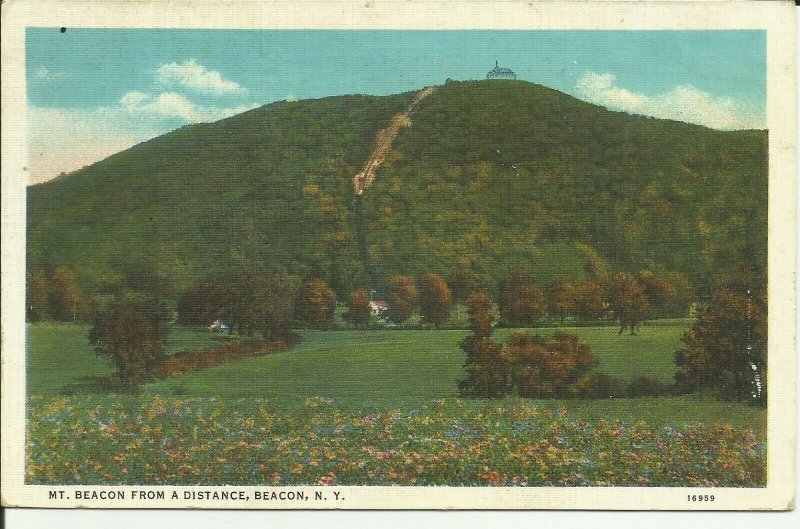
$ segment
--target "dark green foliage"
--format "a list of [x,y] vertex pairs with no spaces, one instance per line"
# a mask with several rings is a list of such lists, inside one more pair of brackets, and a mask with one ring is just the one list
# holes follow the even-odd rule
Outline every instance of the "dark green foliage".
[[98,355],[108,357],[116,371],[116,375],[123,384],[130,385],[144,381],[154,375],[164,360],[162,345],[166,337],[168,328],[161,317],[159,304],[156,300],[144,298],[124,298],[114,301],[96,314],[94,324],[89,334],[89,340]]
[[[351,181],[373,149],[375,134],[410,103],[412,94],[384,97],[349,96],[273,104],[216,123],[191,125],[137,146],[70,175],[29,189],[28,224],[30,263],[48,269],[65,264],[77,270],[86,294],[94,293],[117,273],[130,255],[150,255],[172,273],[178,292],[217,268],[234,251],[274,273],[323,278],[341,298],[363,284],[375,289],[391,275],[434,273],[449,277],[459,258],[470,261],[470,286],[455,288],[458,299],[473,289],[492,289],[511,270],[518,269],[542,286],[558,275],[573,283],[600,272],[604,261],[611,270],[683,273],[700,296],[710,292],[710,279],[743,258],[764,269],[766,261],[767,135],[764,131],[721,132],[682,123],[611,112],[544,87],[520,81],[448,83],[416,106],[371,186],[359,200],[361,213],[356,215]],[[593,270],[584,270],[586,249],[596,253]]]
[[620,326],[620,334],[629,328],[631,335],[636,334],[636,329],[641,322],[648,318],[651,307],[641,283],[632,275],[622,272],[618,272],[611,277],[608,297],[610,308]]
[[766,406],[767,384],[767,321],[765,307],[759,302],[757,292],[753,290],[749,296],[728,288],[720,288],[698,311],[697,320],[693,328],[685,333],[683,339],[685,347],[675,353],[677,371],[675,379],[678,389],[684,393],[707,390],[717,393],[727,400],[746,401]]

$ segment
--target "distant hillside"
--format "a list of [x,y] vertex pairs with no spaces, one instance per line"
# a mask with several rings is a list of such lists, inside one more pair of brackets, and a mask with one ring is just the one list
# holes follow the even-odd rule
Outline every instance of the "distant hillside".
[[611,267],[628,270],[682,271],[700,288],[715,274],[743,258],[759,264],[765,263],[767,216],[767,133],[763,131],[720,132],[698,126],[608,111],[548,88],[521,81],[448,82],[412,108],[409,126],[401,128],[370,186],[359,197],[353,192],[353,177],[362,170],[375,144],[376,134],[410,106],[414,93],[383,97],[347,96],[272,104],[215,123],[189,126],[139,145],[58,180],[28,189],[28,263],[50,268],[62,264],[75,266],[88,286],[111,279],[134,260],[153,260],[174,275],[180,288],[240,255],[274,270],[325,278],[341,293],[361,283],[378,286],[388,274],[433,271],[448,275],[460,258],[468,257],[487,286],[514,268],[526,271],[540,280],[581,276],[587,252],[596,251]]

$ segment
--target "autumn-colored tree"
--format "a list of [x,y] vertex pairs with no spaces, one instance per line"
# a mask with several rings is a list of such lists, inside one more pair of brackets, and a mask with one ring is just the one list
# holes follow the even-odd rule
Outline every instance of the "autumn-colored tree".
[[565,318],[574,314],[577,308],[576,291],[575,287],[571,284],[561,279],[556,279],[549,284],[547,289],[548,299],[551,315],[559,320],[562,326]]
[[460,394],[465,397],[496,398],[506,395],[511,387],[511,366],[502,354],[502,347],[491,339],[492,329],[492,323],[491,304],[485,292],[473,292],[467,297],[467,302],[472,333],[467,336],[460,344],[461,349],[467,354],[464,368],[466,375],[458,384]]
[[436,274],[425,274],[419,278],[418,282],[419,298],[419,305],[423,323],[432,324],[437,329],[449,319],[452,308],[452,296],[450,288],[442,277]]
[[499,282],[499,296],[498,300],[501,324],[505,326],[522,326],[535,324],[541,317],[543,313],[542,295],[539,289],[522,272],[516,272]]
[[75,321],[80,313],[82,306],[82,299],[80,287],[77,276],[74,270],[66,266],[60,266],[54,272],[52,277],[50,295],[50,312],[53,318],[59,321]]
[[89,334],[89,340],[98,355],[108,357],[116,370],[116,375],[122,383],[129,385],[146,380],[155,373],[163,361],[162,345],[167,333],[167,329],[160,314],[159,306],[156,300],[139,298],[117,301],[96,314],[94,324]]
[[345,319],[353,324],[363,326],[369,323],[371,314],[370,305],[370,294],[365,288],[358,288],[351,292],[347,311],[345,315]]
[[575,290],[575,310],[578,317],[581,321],[586,322],[593,321],[601,317],[605,308],[605,293],[600,284],[590,280],[586,280],[576,285]]
[[389,278],[387,282],[387,288],[388,294],[387,298],[388,306],[387,315],[390,320],[399,325],[408,320],[412,315],[417,303],[418,291],[412,277],[396,275]]
[[658,317],[666,316],[669,309],[674,303],[675,299],[675,289],[672,284],[663,278],[656,276],[651,271],[642,271],[639,276],[639,280],[651,309],[653,316]]
[[32,267],[28,272],[27,276],[26,295],[26,319],[30,322],[36,322],[45,319],[49,316],[49,282],[44,272],[39,267]]
[[635,335],[637,326],[647,318],[650,308],[645,292],[638,280],[633,276],[624,272],[618,272],[612,276],[610,282],[609,303],[615,317],[619,322],[620,326],[619,334],[623,333],[626,328],[630,329],[631,335]]
[[724,288],[716,291],[706,303],[699,308],[695,325],[681,338],[686,346],[677,351],[675,356],[677,368],[675,379],[678,389],[683,392],[710,390],[718,392],[723,398],[739,401],[748,401],[765,405],[766,399],[767,379],[767,317],[762,305],[754,299]]
[[567,333],[558,333],[546,338],[523,331],[512,333],[503,349],[503,354],[513,366],[513,377],[518,396],[533,398],[554,397],[570,397],[577,396],[583,387],[583,379],[591,368],[597,364],[597,359],[590,352],[587,344],[579,342],[577,336]]
[[674,293],[671,305],[667,308],[667,314],[671,317],[686,317],[689,313],[691,307],[695,300],[695,294],[692,286],[685,274],[678,272],[667,275],[667,280],[672,286]]
[[312,327],[321,327],[327,325],[333,317],[336,305],[336,296],[325,281],[320,279],[312,279],[304,282],[300,287],[295,305],[296,315],[300,322]]

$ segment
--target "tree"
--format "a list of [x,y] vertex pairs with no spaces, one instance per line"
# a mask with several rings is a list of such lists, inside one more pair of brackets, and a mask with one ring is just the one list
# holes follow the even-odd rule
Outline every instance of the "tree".
[[26,297],[26,319],[30,322],[36,322],[45,319],[49,316],[49,282],[44,272],[37,267],[32,267],[28,272],[27,276]]
[[266,338],[271,339],[284,337],[292,326],[294,311],[294,302],[297,296],[297,280],[290,276],[273,274],[262,270],[257,270],[247,276],[246,289],[237,293],[237,302],[239,313],[238,324],[240,328],[240,333],[252,335],[254,331],[258,331]]
[[458,384],[460,395],[467,397],[494,398],[505,396],[511,387],[510,365],[502,354],[502,347],[491,339],[492,329],[492,323],[491,304],[485,292],[473,292],[467,297],[467,302],[472,333],[461,342],[460,347],[466,354],[464,369],[467,375]]
[[626,328],[630,328],[630,334],[635,335],[638,324],[648,316],[650,306],[640,283],[630,273],[618,272],[612,276],[610,283],[609,303],[614,314],[620,325],[619,335],[623,333]]
[[450,289],[444,279],[440,276],[436,274],[425,274],[419,278],[418,285],[420,310],[423,323],[431,323],[437,329],[449,319],[452,308],[452,294]]
[[672,317],[686,317],[689,313],[690,308],[695,300],[695,295],[691,284],[685,274],[678,272],[667,275],[667,280],[672,286],[674,293],[671,304],[667,310],[667,314]]
[[605,306],[605,294],[601,285],[591,280],[587,280],[578,284],[575,289],[575,307],[576,313],[579,319],[584,322],[593,321],[599,318],[603,313]]
[[210,276],[201,279],[189,287],[181,297],[178,304],[178,322],[188,324],[208,324],[215,319],[219,318],[222,310],[222,304],[220,292],[220,285]]
[[476,289],[478,281],[477,276],[473,268],[473,261],[467,257],[462,257],[457,260],[450,275],[448,282],[452,295],[453,299],[456,303],[464,303],[470,293]]
[[51,284],[50,307],[50,311],[53,318],[59,321],[75,321],[81,310],[81,305],[82,299],[77,276],[74,270],[65,266],[60,266],[54,271]]
[[579,342],[576,335],[568,333],[557,333],[546,339],[523,331],[512,333],[502,353],[514,367],[514,384],[519,396],[535,398],[550,397],[567,397],[576,396],[585,385],[582,380],[591,368],[597,364],[597,360],[590,352],[587,344]]
[[100,310],[95,317],[94,325],[89,334],[89,340],[98,355],[108,357],[115,368],[117,376],[123,384],[129,385],[146,380],[155,373],[164,360],[162,345],[167,333],[167,328],[159,314],[159,307],[156,300],[141,298],[137,299],[126,299],[113,303],[110,307]]
[[300,287],[295,305],[295,310],[298,320],[306,325],[313,327],[321,327],[326,325],[333,317],[336,305],[336,296],[325,281],[320,279],[312,279],[304,282]]
[[371,314],[370,305],[370,294],[365,288],[359,288],[352,291],[350,297],[348,305],[348,310],[345,315],[346,320],[356,325],[364,326],[369,323]]
[[542,296],[539,289],[521,272],[514,272],[508,277],[502,280],[499,285],[499,304],[501,324],[507,326],[520,326],[536,324],[543,314]]
[[576,290],[572,284],[560,279],[556,279],[550,283],[547,289],[548,295],[548,302],[552,316],[557,318],[563,326],[565,317],[569,316],[575,313],[577,307]]
[[709,301],[698,309],[696,324],[681,339],[686,346],[677,351],[675,356],[677,368],[675,379],[679,390],[685,393],[706,390],[715,391],[728,400],[757,402],[762,405],[766,404],[767,374],[767,321],[765,309],[756,299],[723,288],[715,291]]
[[663,278],[656,276],[651,271],[641,271],[639,277],[639,281],[641,285],[652,312],[654,316],[665,316],[672,305],[674,304],[676,295],[674,286]]
[[387,301],[388,305],[387,315],[390,320],[399,325],[408,320],[413,313],[417,302],[418,292],[412,277],[396,275],[389,278],[387,282],[388,297]]

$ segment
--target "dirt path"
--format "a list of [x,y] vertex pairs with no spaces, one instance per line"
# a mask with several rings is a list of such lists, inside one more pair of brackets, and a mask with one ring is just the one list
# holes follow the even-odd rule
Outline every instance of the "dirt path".
[[420,101],[431,94],[436,90],[436,86],[428,86],[417,93],[412,102],[405,111],[394,116],[387,127],[379,131],[376,136],[376,144],[374,149],[362,171],[355,175],[353,182],[356,194],[361,195],[371,184],[375,179],[377,169],[384,160],[386,155],[399,131],[403,128],[411,126],[410,113]]

